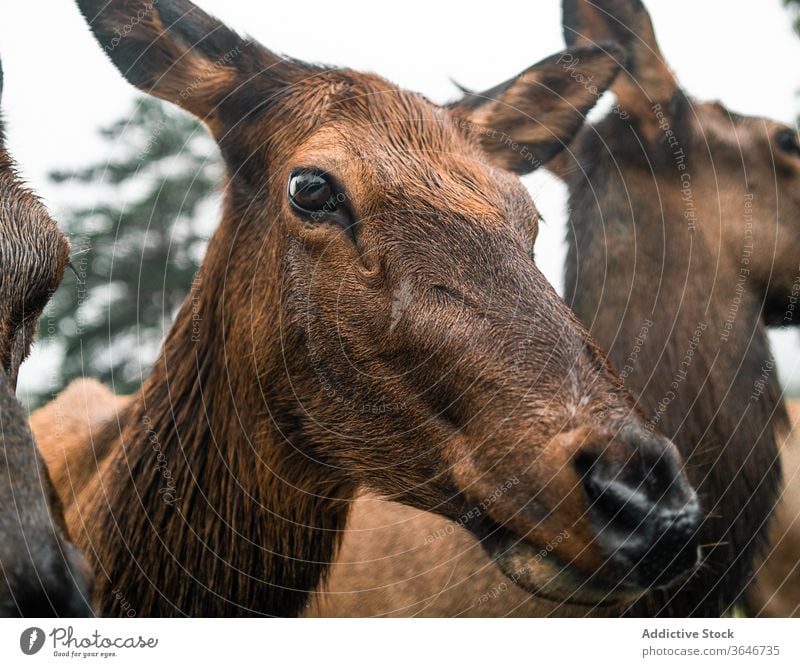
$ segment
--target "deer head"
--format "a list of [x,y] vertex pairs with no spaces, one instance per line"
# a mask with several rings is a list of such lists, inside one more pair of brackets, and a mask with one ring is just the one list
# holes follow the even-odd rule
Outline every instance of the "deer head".
[[[605,146],[589,140],[576,153],[576,162],[594,159],[593,151],[611,152],[616,160],[637,160],[643,171],[653,170],[658,173],[658,198],[667,218],[673,211],[690,223],[700,226],[713,254],[746,278],[747,290],[757,295],[767,325],[796,326],[800,320],[796,305],[800,290],[800,265],[796,250],[800,241],[800,142],[797,129],[769,118],[742,116],[718,102],[695,101],[683,90],[663,58],[649,14],[640,0],[564,0],[564,36],[568,46],[589,45],[612,39],[626,48],[622,72],[612,86],[623,114],[609,116],[608,122],[618,126],[601,132],[606,137],[613,134],[615,139]],[[565,162],[555,162],[555,171],[564,170]],[[637,134],[635,139],[623,125],[631,125]]]
[[[323,499],[348,500],[362,486],[404,503],[458,520],[478,535],[513,580],[540,594],[594,603],[665,583],[694,566],[699,509],[671,442],[648,431],[598,350],[535,265],[530,252],[537,234],[537,210],[516,175],[534,170],[573,137],[587,111],[616,74],[619,51],[612,45],[582,47],[548,58],[497,87],[444,108],[374,75],[313,65],[282,57],[236,33],[186,0],[152,2],[82,0],[79,5],[101,47],[124,76],[139,89],[179,105],[204,120],[218,143],[228,171],[224,212],[192,292],[167,343],[158,382],[175,383],[191,373],[202,375],[201,390],[217,428],[232,463],[255,451],[267,505],[277,514],[280,494],[300,494],[289,514]],[[577,77],[563,66],[567,59],[581,61]],[[301,519],[320,526],[319,511]],[[190,360],[190,335],[199,348]],[[169,401],[186,401],[176,392]]]

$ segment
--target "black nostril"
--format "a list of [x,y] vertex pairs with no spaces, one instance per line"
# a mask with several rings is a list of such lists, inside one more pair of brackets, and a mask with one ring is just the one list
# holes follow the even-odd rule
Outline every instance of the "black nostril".
[[620,553],[633,564],[633,574],[640,584],[649,588],[662,587],[691,570],[697,565],[699,557],[699,531],[703,516],[699,507],[695,502],[678,512],[655,509],[649,529],[641,531],[642,535],[638,538],[620,546]]
[[613,479],[609,480],[590,472],[583,477],[583,484],[585,492],[591,504],[591,510],[604,517],[615,526],[629,530],[636,530],[647,518],[652,509],[652,505],[647,496],[642,490],[633,488]]
[[629,569],[631,580],[640,586],[648,588],[663,586],[697,566],[699,554],[699,529],[704,517],[694,494],[680,476],[674,475],[674,466],[617,466],[609,464],[599,457],[585,455],[577,457],[575,464],[580,473],[584,492],[589,504],[589,516],[596,532],[599,546],[615,561]]

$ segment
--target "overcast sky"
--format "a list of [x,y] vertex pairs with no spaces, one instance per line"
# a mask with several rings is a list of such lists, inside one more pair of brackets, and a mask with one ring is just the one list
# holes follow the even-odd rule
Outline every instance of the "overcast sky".
[[[276,51],[304,59],[376,72],[403,86],[417,90],[435,101],[446,101],[456,94],[451,79],[475,89],[496,84],[562,47],[559,0],[468,2],[439,2],[411,0],[402,3],[256,2],[241,0],[199,0],[202,7]],[[69,188],[49,185],[46,176],[51,169],[78,167],[105,157],[95,131],[129,111],[135,93],[104,57],[73,4],[65,0],[31,0],[6,4],[0,28],[0,47],[5,73],[3,104],[10,146],[26,179],[46,201],[56,218],[73,197]],[[647,2],[665,56],[688,92],[701,99],[719,99],[736,111],[792,122],[797,115],[800,80],[800,40],[791,32],[789,16],[777,0],[651,0]],[[543,173],[525,178],[547,222],[537,243],[538,262],[550,279],[560,290],[565,230],[565,191],[559,182]],[[800,387],[799,338],[795,331],[774,336],[782,376]],[[40,354],[23,369],[21,384],[40,382],[47,360]]]

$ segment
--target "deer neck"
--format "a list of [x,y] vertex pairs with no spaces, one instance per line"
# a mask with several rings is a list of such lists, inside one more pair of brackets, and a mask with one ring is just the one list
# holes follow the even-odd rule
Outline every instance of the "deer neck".
[[[658,153],[642,159],[642,147],[622,121],[615,118],[601,122],[596,132],[585,132],[579,150],[588,166],[585,173],[572,175],[570,186],[570,217],[566,273],[565,298],[607,352],[626,383],[642,396],[646,411],[652,413],[677,378],[681,396],[722,392],[726,406],[739,399],[766,419],[780,402],[778,385],[761,316],[762,291],[749,271],[752,249],[744,240],[741,248],[721,245],[719,216],[732,214],[703,198],[702,174],[712,169],[701,150],[692,148],[691,134],[681,134],[686,149],[669,146],[665,139]],[[678,414],[705,409],[707,421],[714,419],[715,408],[688,402],[671,411]],[[771,391],[727,391],[734,386],[767,387]],[[613,165],[588,157],[606,154],[615,156]],[[688,355],[693,372],[679,373],[679,368]],[[676,417],[675,426],[684,419]]]
[[[133,405],[115,457],[109,464],[115,485],[96,527],[103,539],[95,539],[101,568],[110,574],[99,595],[104,613],[121,614],[120,600],[126,600],[138,615],[298,615],[327,572],[345,525],[348,502],[354,491],[347,483],[339,483],[331,471],[303,454],[302,422],[280,412],[280,388],[257,376],[233,344],[228,345],[218,294],[208,295],[202,284],[222,284],[203,277],[202,271],[176,320],[153,371]],[[106,535],[111,524],[114,537]]]

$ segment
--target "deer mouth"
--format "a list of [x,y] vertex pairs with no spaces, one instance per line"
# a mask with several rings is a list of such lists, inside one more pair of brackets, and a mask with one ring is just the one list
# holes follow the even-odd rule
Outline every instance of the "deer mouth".
[[533,596],[551,603],[597,608],[616,607],[631,603],[648,590],[624,575],[615,581],[605,572],[605,568],[589,573],[564,560],[557,552],[558,544],[569,538],[567,530],[555,535],[545,544],[536,543],[484,517],[469,523],[466,527],[477,537],[482,547],[502,572],[512,583]]
[[[632,602],[643,594],[685,580],[700,564],[700,530],[705,519],[696,494],[683,472],[672,444],[660,435],[647,433],[635,423],[612,436],[598,428],[578,428],[555,436],[549,449],[558,453],[547,462],[558,472],[543,482],[535,478],[509,477],[505,469],[483,480],[467,467],[454,469],[458,484],[470,490],[462,493],[464,525],[477,537],[485,550],[510,581],[534,595],[565,603],[594,606],[613,606]],[[510,483],[491,484],[501,477],[514,480]]]

